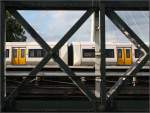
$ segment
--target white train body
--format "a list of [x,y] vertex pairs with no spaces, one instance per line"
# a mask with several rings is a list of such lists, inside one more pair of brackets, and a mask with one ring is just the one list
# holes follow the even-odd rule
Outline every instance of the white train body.
[[[88,42],[74,42],[70,44],[70,45],[66,43],[59,51],[59,53],[58,53],[60,57],[67,65],[72,66],[94,66],[95,64],[95,47],[94,43]],[[14,57],[14,48],[20,48],[20,51],[23,49],[25,50],[25,53],[23,54],[20,52],[20,57],[23,56],[25,61],[23,64],[24,65],[37,65],[43,58],[46,54],[42,48],[40,47],[38,43],[34,42],[6,42],[6,64],[14,66],[15,65],[23,65],[18,63],[13,63]],[[130,54],[124,54],[128,57],[129,56],[131,57],[130,62],[128,58],[128,63],[121,64],[124,65],[128,65],[133,63],[138,59],[139,55],[137,55],[138,50],[133,44],[129,43],[106,43],[106,50],[105,48],[106,56],[106,65],[118,65],[119,59],[118,61],[118,57],[119,53],[118,54],[119,49],[124,49]],[[47,64],[48,65],[55,66],[57,65],[52,58]],[[56,44],[55,42],[48,42],[48,45],[53,48]],[[140,53],[144,54],[143,52]],[[129,49],[130,51],[130,52],[128,51]]]
[[[94,43],[88,42],[74,42],[72,43],[73,49],[73,65],[76,66],[80,66],[84,65],[89,66],[93,66],[95,63],[95,47]],[[135,50],[137,49],[133,44],[129,43],[106,43],[106,65],[115,65],[119,64],[117,62],[117,48],[131,48],[132,58],[131,57],[132,63],[133,63],[139,58],[134,56],[136,56],[135,54]],[[111,56],[107,57],[108,54],[108,50],[112,50],[113,52],[113,56]],[[89,49],[89,53],[88,51]],[[87,54],[86,52],[87,50]]]
[[[32,58],[29,54],[29,51],[32,50],[42,50],[41,46],[38,43],[34,42],[7,42],[6,45],[6,50],[9,49],[9,57],[6,57],[6,62],[8,65],[12,65],[12,57],[13,59],[12,50],[14,48],[25,48],[26,50],[25,55],[26,61],[26,65],[35,65],[39,63],[43,58],[46,54],[46,53],[45,51],[45,55],[41,57],[41,56],[39,57],[35,56],[37,57],[32,56]],[[68,63],[68,46],[66,43],[59,51],[59,55],[62,60],[63,58],[63,60],[67,65]],[[47,64],[48,65],[58,65],[54,62],[53,58],[52,60],[51,58]],[[49,42],[48,45],[53,48],[54,47],[56,43],[54,42]]]

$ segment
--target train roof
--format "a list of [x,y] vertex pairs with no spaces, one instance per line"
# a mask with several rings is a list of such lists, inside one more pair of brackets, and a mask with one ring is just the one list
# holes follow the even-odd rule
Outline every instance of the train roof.
[[[18,45],[19,47],[19,45],[30,46],[34,46],[32,45],[36,46],[40,45],[36,42],[6,42],[6,45],[10,46],[8,45],[13,46],[14,44],[14,46]],[[47,42],[47,44],[52,45],[54,45],[58,43],[56,42]],[[67,44],[67,43],[66,42],[66,44]]]
[[[40,45],[36,42],[6,42],[6,45],[9,46],[10,45],[11,46],[15,45],[13,46],[19,45],[17,46],[21,45],[22,47],[22,45],[27,46],[33,46],[33,45],[37,46]],[[122,45],[134,45],[130,42],[126,43],[128,42],[122,43],[120,43],[116,42],[118,43],[114,42],[106,42],[106,45],[111,45],[109,46],[114,45],[119,45],[117,46]],[[94,45],[94,42],[72,42],[72,44],[76,44],[79,45],[77,44],[88,45]],[[54,45],[58,43],[57,42],[46,42],[50,45]],[[149,45],[147,41],[146,45]],[[64,43],[67,44],[69,43]]]

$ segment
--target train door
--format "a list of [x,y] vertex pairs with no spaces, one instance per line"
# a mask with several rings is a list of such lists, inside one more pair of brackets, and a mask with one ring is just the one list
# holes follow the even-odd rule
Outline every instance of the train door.
[[130,48],[124,48],[124,50],[125,56],[124,54],[125,58],[125,64],[127,65],[131,65],[132,63],[132,49]]
[[12,64],[18,64],[18,49],[17,48],[13,48],[12,51]]
[[117,48],[117,64],[120,65],[128,65],[132,64],[132,52],[131,48]]
[[13,48],[12,51],[12,64],[16,65],[20,64],[24,65],[22,64],[26,64],[26,50],[27,49],[23,48],[17,47],[19,48]]
[[124,49],[122,48],[117,48],[117,64],[120,65],[124,64]]

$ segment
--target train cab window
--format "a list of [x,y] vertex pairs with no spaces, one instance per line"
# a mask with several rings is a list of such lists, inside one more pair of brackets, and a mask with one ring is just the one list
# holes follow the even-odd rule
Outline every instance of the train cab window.
[[6,49],[6,56],[8,59],[9,55],[9,49]]
[[95,58],[95,49],[82,49],[83,57],[84,58]]
[[106,57],[109,58],[114,58],[114,49],[106,49]]
[[117,56],[118,54],[118,58],[122,58],[122,49],[117,49],[118,53]]
[[29,49],[29,57],[44,57],[45,53],[46,52],[42,49]]
[[126,49],[126,58],[130,58],[130,49]]
[[144,55],[144,54],[140,49],[136,49],[134,50],[135,54],[135,58],[139,58],[139,57]]

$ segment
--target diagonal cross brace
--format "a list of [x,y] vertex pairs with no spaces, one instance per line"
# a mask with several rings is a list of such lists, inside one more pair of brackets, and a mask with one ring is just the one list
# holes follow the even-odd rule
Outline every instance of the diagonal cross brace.
[[108,10],[107,9],[106,14],[111,20],[119,29],[133,44],[137,47],[139,47],[139,45],[148,53],[149,52],[149,48],[145,44],[133,31],[119,16],[113,11],[112,10]]
[[59,65],[61,68],[62,66],[63,71],[69,75],[69,79],[72,80],[72,81],[80,90],[91,102],[93,102],[94,105],[95,103],[95,99],[96,99],[93,93],[89,92],[89,91],[83,83],[78,79],[73,71],[69,68],[68,67],[59,56],[55,54],[55,59],[53,59],[57,62],[59,62],[58,66]]
[[140,63],[137,63],[132,66],[131,67],[130,69],[125,72],[123,76],[127,76],[127,77],[120,77],[118,81],[114,84],[115,85],[111,87],[111,88],[107,93],[107,98],[109,98],[112,94],[113,96],[113,94],[123,83],[123,81],[124,83],[128,76],[132,75],[133,75],[139,71],[142,67],[143,65],[144,67],[144,65],[149,58],[149,55],[145,55],[147,56],[143,56],[145,57],[141,59],[143,60],[140,61]]
[[111,20],[119,29],[136,47],[140,47],[141,46],[143,50],[144,50],[146,54],[137,60],[135,64],[132,64],[131,68],[127,70],[124,74],[124,76],[127,76],[127,77],[120,77],[119,79],[114,85],[107,93],[107,98],[109,98],[122,84],[124,82],[128,76],[132,75],[136,74],[145,64],[148,61],[149,57],[149,49],[145,43],[134,33],[132,29],[131,30],[129,26],[128,28],[128,26],[114,11],[108,10],[107,9],[106,14]]
[[87,97],[90,101],[94,101],[95,96],[90,92],[88,90],[80,80],[76,78],[76,76],[74,72],[69,68],[68,67],[56,53],[70,38],[80,27],[87,19],[92,13],[93,12],[92,10],[88,10],[75,24],[65,35],[55,46],[53,49],[50,47],[49,46],[38,34],[25,20],[18,12],[14,10],[10,10],[11,14],[18,20],[31,35],[41,46],[47,53],[47,54],[41,62],[32,70],[27,78],[23,80],[22,84],[21,84],[14,90],[10,96],[16,93],[19,88],[25,83],[27,83],[30,79],[35,77],[35,76],[43,67],[52,57],[69,76],[69,77],[73,82]]

